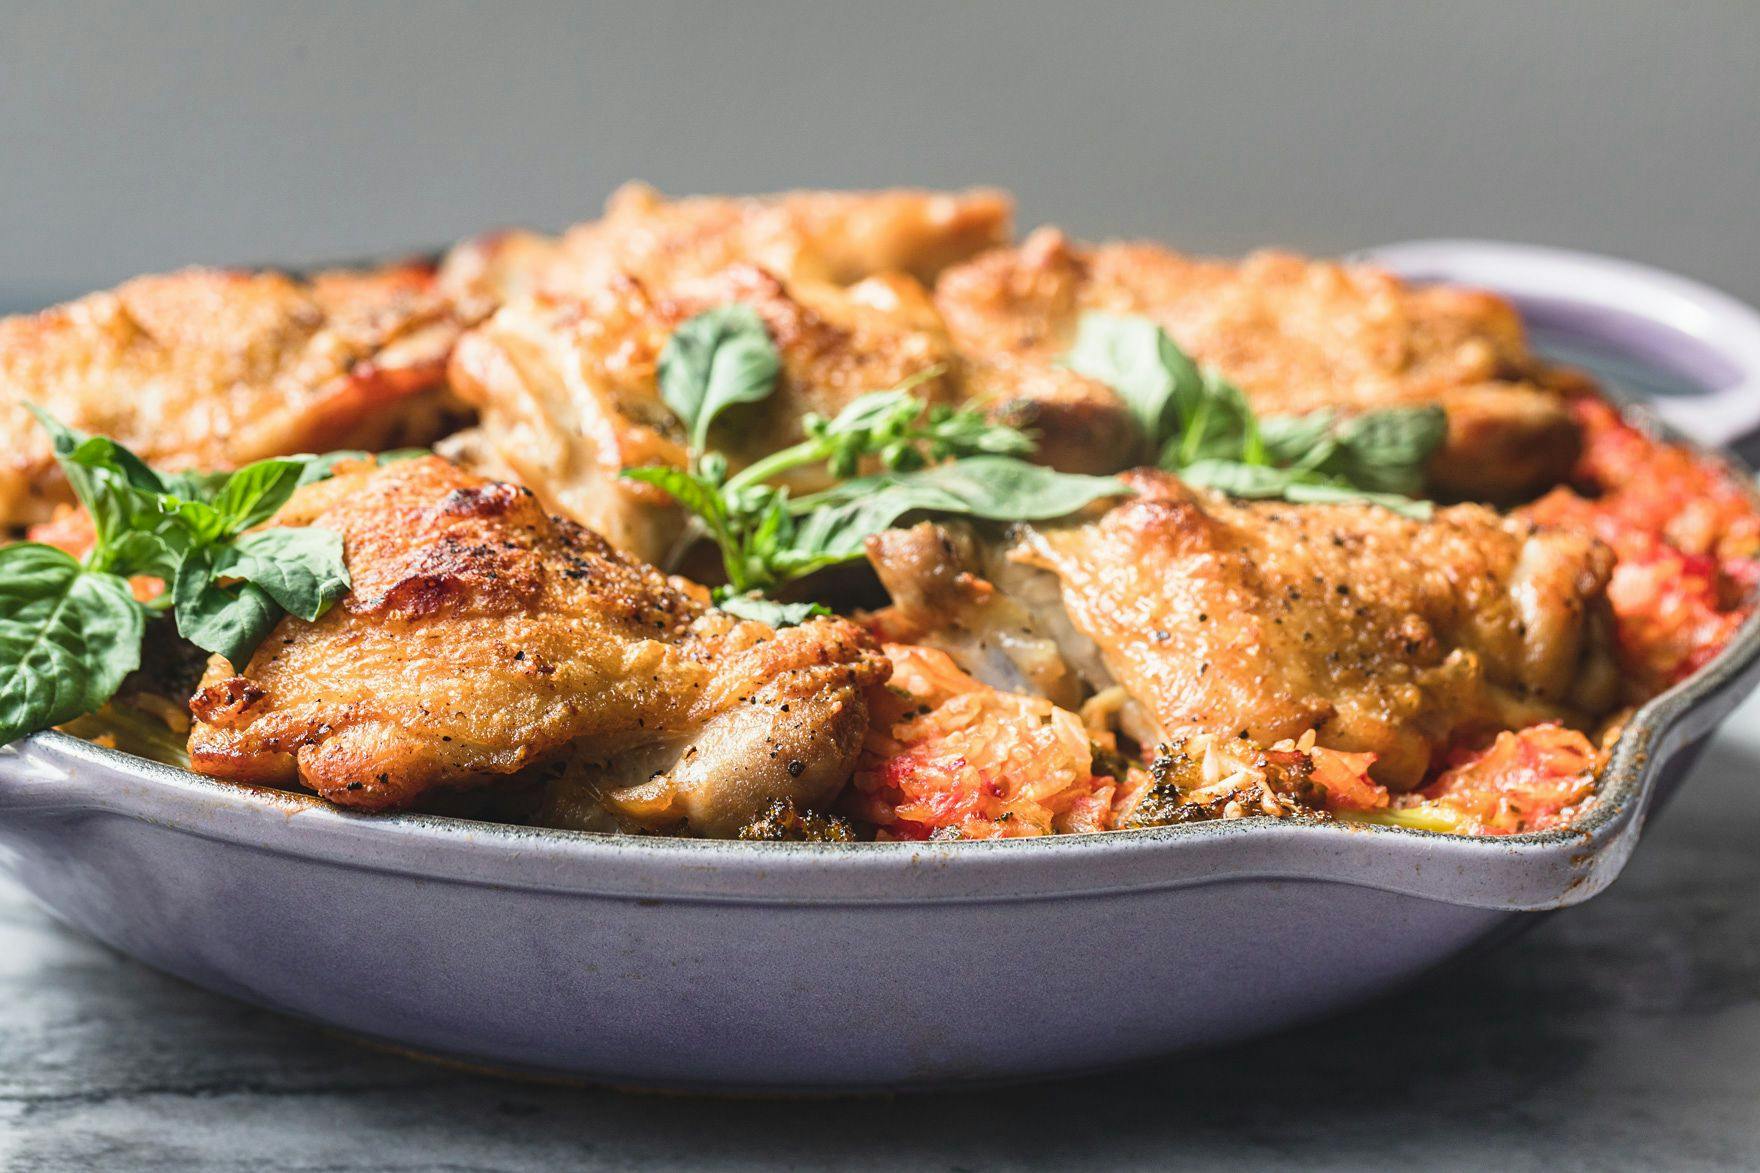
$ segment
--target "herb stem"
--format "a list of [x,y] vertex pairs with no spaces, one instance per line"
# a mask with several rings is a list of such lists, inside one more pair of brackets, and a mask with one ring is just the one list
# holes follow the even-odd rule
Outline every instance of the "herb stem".
[[797,467],[817,462],[829,455],[826,443],[817,439],[808,439],[760,459],[730,478],[723,487],[727,493],[736,493],[763,483]]

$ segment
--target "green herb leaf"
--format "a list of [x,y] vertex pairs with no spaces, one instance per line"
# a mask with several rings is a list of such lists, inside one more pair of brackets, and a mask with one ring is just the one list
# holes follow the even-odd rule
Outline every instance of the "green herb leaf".
[[96,569],[108,569],[112,548],[120,536],[135,528],[152,528],[169,507],[163,498],[164,486],[157,474],[121,445],[106,438],[89,436],[64,426],[36,406],[25,405],[50,436],[56,458],[77,498],[86,506],[93,522],[95,542],[87,561]]
[[241,671],[284,613],[314,621],[350,589],[340,536],[331,531],[312,528],[272,528],[243,536],[231,545],[200,549],[184,557],[172,590],[179,633],[196,645],[225,658]]
[[182,500],[208,502],[218,493],[233,473],[224,471],[183,471],[164,475],[162,479],[167,493]]
[[1281,497],[1301,476],[1298,470],[1262,464],[1249,464],[1242,461],[1210,458],[1198,461],[1179,470],[1180,479],[1190,486],[1208,488],[1237,498],[1266,499]]
[[162,519],[152,530],[138,529],[124,533],[111,544],[108,562],[109,572],[124,577],[143,575],[159,578],[167,583],[171,583],[190,544],[188,532],[172,518]]
[[139,663],[145,620],[125,578],[89,570],[63,551],[33,542],[0,548],[0,745],[102,706]]
[[1161,327],[1145,318],[1090,312],[1081,316],[1073,346],[1061,362],[1080,373],[1113,387],[1136,418],[1149,442],[1158,447],[1172,434],[1202,394],[1203,379],[1197,368]]
[[254,462],[239,469],[226,478],[212,499],[212,506],[219,515],[228,533],[234,535],[269,519],[291,496],[315,461],[311,458],[276,458]]
[[1180,470],[1181,480],[1190,485],[1212,489],[1234,497],[1249,499],[1280,499],[1300,504],[1368,503],[1382,506],[1407,517],[1423,520],[1433,516],[1434,508],[1431,502],[1356,487],[1344,481],[1310,469],[1247,464],[1239,461],[1204,460]]
[[1406,517],[1418,520],[1429,520],[1434,514],[1434,504],[1427,500],[1416,500],[1399,494],[1370,491],[1343,484],[1298,480],[1285,490],[1284,499],[1298,503],[1368,503],[1378,505]]
[[755,594],[737,594],[720,599],[716,605],[721,609],[743,619],[759,621],[778,629],[799,625],[816,616],[828,616],[832,614],[830,609],[818,603],[782,603],[767,599]]
[[1176,468],[1207,459],[1238,459],[1255,464],[1264,462],[1265,454],[1256,416],[1239,389],[1212,371],[1205,371],[1197,390],[1179,400],[1180,433],[1169,439],[1163,453],[1164,466],[1172,452]]
[[685,423],[692,449],[705,450],[709,428],[720,413],[735,404],[761,401],[773,393],[781,368],[781,358],[762,321],[750,307],[736,304],[717,307],[693,316],[674,331],[659,359],[658,379],[662,400]]
[[284,614],[266,590],[248,582],[225,586],[215,572],[215,553],[203,548],[188,555],[182,563],[172,589],[178,634],[202,649],[224,657],[236,671],[244,671],[256,649]]
[[622,478],[656,486],[669,494],[688,510],[715,528],[725,528],[726,510],[717,486],[685,470],[669,466],[644,466],[623,471]]
[[239,580],[260,587],[283,610],[306,621],[315,621],[351,588],[343,554],[341,535],[329,530],[308,527],[280,527],[246,534],[214,556],[212,576],[221,581]]
[[1097,499],[1128,494],[1128,488],[1118,478],[1067,474],[1007,457],[979,456],[909,472],[858,478],[790,504],[793,512],[806,515],[799,523],[792,560],[784,561],[794,574],[862,557],[866,538],[887,528],[910,512],[932,512],[1005,521],[1047,520],[1072,514]]
[[1346,459],[1340,472],[1353,486],[1407,496],[1419,494],[1424,488],[1426,463],[1447,437],[1447,416],[1439,405],[1382,409],[1346,419],[1338,428],[1338,440]]
[[1303,463],[1314,464],[1317,452],[1322,461],[1336,450],[1335,430],[1338,419],[1337,413],[1329,408],[1300,415],[1268,416],[1259,420],[1260,432],[1268,462],[1279,466]]
[[164,492],[165,486],[159,475],[124,446],[108,438],[88,435],[66,426],[34,404],[25,404],[26,408],[50,436],[54,452],[72,482],[81,470],[110,472],[118,476],[129,486],[150,492]]

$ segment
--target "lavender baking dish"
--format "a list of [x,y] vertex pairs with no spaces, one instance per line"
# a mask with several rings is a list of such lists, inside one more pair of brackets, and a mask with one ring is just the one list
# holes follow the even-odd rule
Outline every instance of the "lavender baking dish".
[[[1645,826],[1715,727],[1760,678],[1760,626],[1751,621],[1716,661],[1639,712],[1605,774],[1602,801],[1567,831],[1480,841],[1404,829],[1257,819],[1043,840],[925,844],[798,845],[621,838],[417,816],[359,816],[298,796],[224,785],[50,732],[0,751],[0,864],[66,922],[154,966],[214,990],[381,1042],[504,1069],[650,1086],[755,1091],[884,1089],[1014,1079],[1087,1069],[1256,1034],[1352,1004],[1414,977],[1491,935],[1598,894],[1619,874]],[[1521,304],[1542,344],[1630,363],[1705,391],[1699,398],[1657,401],[1658,411],[1701,440],[1722,443],[1760,424],[1760,316],[1709,289],[1622,262],[1515,246],[1440,241],[1381,250],[1376,258],[1415,277],[1455,279],[1500,289]]]

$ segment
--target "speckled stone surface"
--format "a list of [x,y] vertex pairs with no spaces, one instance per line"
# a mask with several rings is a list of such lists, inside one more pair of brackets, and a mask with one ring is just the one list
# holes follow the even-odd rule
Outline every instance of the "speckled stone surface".
[[[1206,1167],[1597,1169],[1760,1168],[1760,702],[1751,702],[1732,719],[1675,805],[1650,832],[1626,875],[1600,899],[1547,920],[1522,939],[1355,1013],[1256,1043],[1089,1079],[984,1093],[815,1102],[706,1100],[503,1082],[377,1053],[163,978],[58,926],[13,889],[0,884],[0,1167],[11,1173],[89,1170],[449,1170],[882,1168],[968,1170]],[[1104,997],[1104,960],[1096,959],[1095,996]]]

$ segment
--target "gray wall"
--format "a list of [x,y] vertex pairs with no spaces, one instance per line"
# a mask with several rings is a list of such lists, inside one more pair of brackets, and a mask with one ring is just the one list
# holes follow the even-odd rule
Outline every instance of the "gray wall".
[[639,175],[672,190],[763,190],[792,185],[1003,183],[1019,192],[1023,224],[1053,218],[1084,234],[1156,234],[1193,249],[1233,250],[1268,241],[1327,251],[1418,235],[1484,235],[1593,248],[1672,266],[1759,301],[1760,5],[1611,3],[1009,4],[636,4],[588,9],[558,4],[80,4],[0,0],[0,306],[15,307],[189,261],[311,260],[434,244],[498,221],[556,226],[590,213],[619,180]]

